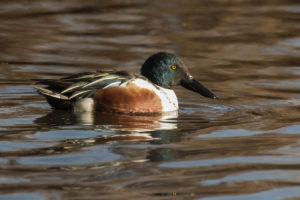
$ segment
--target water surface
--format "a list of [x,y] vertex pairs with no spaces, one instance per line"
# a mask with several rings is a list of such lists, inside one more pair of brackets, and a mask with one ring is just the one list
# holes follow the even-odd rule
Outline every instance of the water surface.
[[[105,2],[87,1],[12,1],[0,2],[0,172],[0,199],[173,199],[294,199],[300,199],[300,95],[300,4],[297,0],[243,1],[234,0],[192,1],[175,0],[171,2],[130,0],[121,2],[113,0]],[[102,69],[126,70],[138,73],[141,65],[148,56],[160,51],[177,53],[185,62],[193,75],[219,95],[219,100],[207,99],[180,87],[175,88],[180,104],[180,111],[161,116],[139,116],[100,114],[77,114],[61,111],[53,111],[42,97],[35,92],[33,78],[57,78],[74,73]]]

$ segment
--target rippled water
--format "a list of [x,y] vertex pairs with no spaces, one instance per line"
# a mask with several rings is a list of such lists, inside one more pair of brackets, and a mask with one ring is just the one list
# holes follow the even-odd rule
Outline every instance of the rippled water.
[[[300,3],[296,0],[244,1],[235,0],[227,1],[216,0],[208,1],[142,1],[136,0],[99,2],[90,0],[80,1],[21,1],[0,1],[0,199],[193,199],[217,200],[248,199],[300,199],[300,193],[300,48]],[[51,110],[44,98],[38,95],[33,87],[35,78],[57,78],[74,73],[102,69],[128,70],[138,73],[141,65],[147,57],[158,51],[173,52],[181,56],[189,67],[192,74],[218,94],[220,100],[207,99],[179,87],[175,89],[180,102],[180,112],[162,116],[139,116],[92,114],[77,114]]]

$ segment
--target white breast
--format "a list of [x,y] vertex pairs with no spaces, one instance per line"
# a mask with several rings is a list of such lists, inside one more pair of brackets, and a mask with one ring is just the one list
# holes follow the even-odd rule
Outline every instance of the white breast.
[[168,112],[178,110],[178,102],[177,97],[174,91],[170,89],[166,89],[161,87],[159,87],[159,93],[157,93],[161,100],[162,104],[162,111],[164,112]]

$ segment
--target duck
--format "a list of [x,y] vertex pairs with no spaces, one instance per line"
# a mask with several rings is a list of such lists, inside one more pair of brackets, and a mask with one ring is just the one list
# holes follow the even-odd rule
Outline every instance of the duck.
[[75,112],[97,112],[120,113],[139,114],[160,113],[178,111],[178,99],[172,87],[180,85],[187,89],[197,93],[207,98],[218,99],[217,95],[204,85],[197,80],[189,73],[187,68],[183,61],[176,55],[172,53],[160,52],[149,57],[144,63],[141,68],[141,74],[137,74],[125,71],[101,70],[90,72],[79,73],[58,79],[35,79],[37,85],[41,84],[46,87],[35,86],[38,93],[44,96],[53,109],[66,110],[71,110]]

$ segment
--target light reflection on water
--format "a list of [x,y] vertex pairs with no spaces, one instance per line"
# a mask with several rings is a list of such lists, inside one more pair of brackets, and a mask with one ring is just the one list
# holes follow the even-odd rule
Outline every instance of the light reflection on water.
[[110,148],[111,147],[102,145],[100,146],[95,146],[87,148],[83,148],[82,151],[84,152],[78,153],[74,152],[70,154],[61,155],[45,156],[23,157],[21,159],[17,160],[17,163],[21,165],[32,165],[36,166],[41,165],[49,165],[54,166],[58,165],[62,166],[67,165],[77,166],[75,165],[88,165],[96,163],[107,162],[111,162],[118,159],[120,157],[119,156],[110,152]]
[[219,197],[205,198],[200,198],[203,200],[238,200],[243,199],[248,200],[253,199],[268,200],[271,198],[275,200],[279,200],[283,199],[294,198],[298,197],[300,194],[300,188],[298,187],[292,187],[290,188],[285,188],[275,189],[267,191],[254,194],[246,195],[228,196]]
[[266,180],[271,180],[275,181],[282,180],[287,180],[295,182],[299,182],[300,176],[298,170],[270,170],[268,171],[261,171],[246,173],[234,175],[231,175],[223,178],[210,180],[203,181],[202,183],[206,185],[217,185],[222,183],[231,182],[253,181]]
[[246,157],[235,157],[225,158],[215,159],[203,160],[183,161],[171,163],[162,164],[161,167],[178,168],[199,167],[204,167],[217,165],[232,164],[257,163],[255,164],[283,164],[287,163],[292,164],[300,164],[300,158],[297,156],[250,156]]
[[0,199],[3,200],[12,200],[17,199],[30,200],[34,199],[39,200],[46,199],[48,198],[43,198],[41,194],[39,193],[17,193],[15,194],[6,194],[1,196]]
[[[0,1],[0,45],[0,199],[132,199],[148,198],[155,199],[274,199],[300,198],[298,177],[299,165],[299,118],[299,37],[299,2],[295,0],[287,1],[282,0],[258,2],[250,1],[186,1],[178,0],[167,3],[159,1],[113,1],[97,3],[93,1],[46,1]],[[79,114],[52,110],[45,100],[36,93],[32,79],[43,78],[56,78],[74,73],[102,69],[126,70],[138,73],[141,65],[147,57],[158,51],[166,51],[178,53],[186,63],[193,75],[219,95],[219,101],[207,99],[179,87],[175,88],[180,104],[179,112],[160,116],[142,116],[99,114]]]

